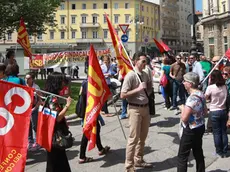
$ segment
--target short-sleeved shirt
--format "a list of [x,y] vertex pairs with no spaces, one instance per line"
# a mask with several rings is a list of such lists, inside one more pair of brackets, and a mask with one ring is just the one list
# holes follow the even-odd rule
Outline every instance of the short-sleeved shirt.
[[217,88],[216,84],[211,84],[213,85],[209,85],[206,90],[205,95],[209,96],[211,98],[210,107],[209,106],[210,111],[214,111],[227,109],[226,108],[227,93],[227,89],[225,85],[218,87]]
[[200,61],[200,63],[202,67],[205,78],[211,70],[212,68],[212,64],[208,61]]
[[[108,74],[113,75],[117,73],[113,71],[113,67],[111,64],[108,68],[105,64],[102,64],[101,67],[103,74],[110,73]],[[106,82],[109,86],[111,83],[110,77],[105,77]]]
[[14,76],[9,76],[5,78],[2,79],[4,80],[8,82],[9,82],[22,85],[26,85],[25,80],[21,78]]
[[173,64],[172,65],[170,69],[170,71],[177,81],[182,81],[183,79],[183,75],[185,74],[186,68],[185,64],[183,63],[177,63],[177,62]]
[[169,65],[164,65],[162,69],[164,72],[164,73],[166,76],[168,80],[172,79],[169,74],[170,74],[170,70],[171,66]]
[[203,125],[204,125],[205,121],[204,118],[206,105],[206,101],[204,95],[201,91],[198,91],[194,92],[187,98],[186,103],[185,105],[191,108],[193,112],[190,116],[189,119],[188,124],[189,122],[189,128],[192,129],[197,128]]
[[[137,76],[134,71],[131,71],[125,76],[124,81],[122,87],[121,92],[125,92],[125,93],[134,89],[138,87],[140,83]],[[144,90],[141,91],[127,98],[128,103],[139,104],[147,104],[148,102],[148,98]],[[139,74],[141,77],[143,82],[145,82],[147,84],[149,81],[148,75],[144,72],[142,72]]]

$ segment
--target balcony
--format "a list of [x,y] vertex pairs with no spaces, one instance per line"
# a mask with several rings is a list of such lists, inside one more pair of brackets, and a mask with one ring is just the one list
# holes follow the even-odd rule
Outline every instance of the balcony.
[[88,38],[82,39],[84,38],[78,38],[80,39],[76,39],[76,43],[103,43],[104,41],[104,39],[98,38]]
[[201,25],[205,24],[205,23],[214,21],[219,20],[226,19],[230,17],[230,11],[227,11],[223,13],[215,14],[203,17],[201,20]]
[[165,2],[163,3],[162,4],[162,8],[166,8],[177,11],[179,10],[179,7],[176,2],[175,4],[173,3]]
[[179,39],[179,36],[177,36],[166,34],[168,35],[164,34],[162,35],[162,39]]
[[172,15],[164,13],[162,13],[161,16],[163,19],[170,19],[171,20],[172,19],[177,21],[179,19],[179,15],[178,14],[176,15]]
[[80,27],[83,28],[96,28],[100,27],[100,24],[98,23],[80,23]]

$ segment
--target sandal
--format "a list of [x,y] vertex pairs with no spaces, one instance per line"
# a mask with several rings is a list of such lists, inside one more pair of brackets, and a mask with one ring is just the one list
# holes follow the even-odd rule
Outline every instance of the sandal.
[[93,158],[91,157],[86,157],[83,159],[79,159],[79,164],[87,163],[88,162],[92,162],[93,160]]
[[109,146],[106,146],[102,149],[103,150],[98,153],[100,157],[101,156],[107,154],[109,152],[110,148]]

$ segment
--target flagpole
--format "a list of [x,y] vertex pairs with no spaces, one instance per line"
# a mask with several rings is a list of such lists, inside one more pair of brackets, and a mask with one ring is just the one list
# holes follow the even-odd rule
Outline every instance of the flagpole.
[[[35,89],[36,91],[47,94],[57,97],[62,99],[67,100],[68,98],[55,94],[42,90],[38,89]],[[45,98],[41,96],[37,94],[39,97],[43,98]],[[76,100],[72,99],[72,101],[76,102]]]
[[123,135],[125,139],[126,141],[127,139],[127,138],[125,134],[124,129],[118,115],[118,111],[117,110],[116,105],[113,98],[112,97],[112,102],[114,106],[115,112],[119,122],[120,126],[122,130]]
[[217,62],[213,68],[209,73],[204,79],[201,83],[202,84],[206,81],[211,74],[221,62],[225,57],[226,56],[222,56],[220,60]]
[[132,67],[140,83],[142,83],[139,76],[138,75],[136,70],[127,52],[126,51],[126,50],[123,45],[120,41],[119,39],[119,42],[122,47],[123,48],[126,55],[127,56]]

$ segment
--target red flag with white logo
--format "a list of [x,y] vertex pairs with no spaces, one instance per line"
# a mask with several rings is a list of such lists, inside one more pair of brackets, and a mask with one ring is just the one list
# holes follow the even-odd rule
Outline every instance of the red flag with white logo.
[[43,108],[43,106],[40,106],[39,109],[38,121],[37,128],[37,132],[36,139],[37,143],[48,151],[50,152],[51,150],[52,145],[52,141],[54,130],[55,123],[57,114],[57,111],[52,111],[48,108]]
[[31,112],[34,93],[32,88],[24,86],[3,81],[0,80],[1,93],[0,94],[0,172],[10,171],[13,172],[24,172],[26,161],[27,153],[28,137],[30,121]]

